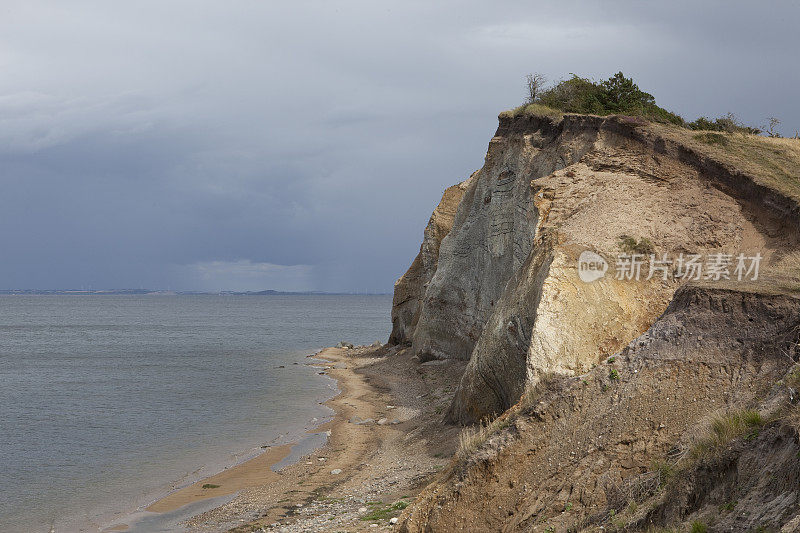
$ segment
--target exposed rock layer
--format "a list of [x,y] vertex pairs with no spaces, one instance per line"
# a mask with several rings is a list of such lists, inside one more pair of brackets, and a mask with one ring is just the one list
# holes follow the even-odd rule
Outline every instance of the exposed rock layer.
[[[470,455],[458,457],[443,479],[427,488],[402,520],[402,531],[563,531],[596,530],[600,525],[642,530],[652,526],[691,524],[694,520],[713,525],[712,531],[776,530],[798,521],[800,465],[795,391],[788,376],[796,376],[800,333],[800,299],[789,295],[689,286],[680,289],[662,317],[618,355],[612,364],[604,364],[579,377],[551,377],[499,420],[495,432]],[[708,451],[693,456],[698,440],[714,415],[740,411],[744,408],[759,409],[765,421],[762,430],[736,436],[718,452]]]
[[427,231],[419,257],[396,286],[392,342],[412,342],[412,350],[422,360],[454,358],[470,361],[447,417],[452,421],[468,423],[509,408],[546,373],[571,374],[584,372],[644,332],[663,311],[680,283],[670,272],[665,281],[658,274],[647,280],[647,265],[639,282],[615,279],[613,263],[607,276],[590,284],[580,281],[576,263],[581,252],[590,248],[610,259],[620,252],[620,239],[624,234],[651,241],[656,254],[760,253],[768,260],[773,250],[796,239],[798,208],[792,199],[762,185],[746,175],[669,136],[669,132],[628,118],[567,115],[559,121],[541,117],[502,117],[482,168],[466,182],[449,231]]
[[410,344],[414,330],[418,322],[421,304],[428,285],[436,270],[441,242],[451,229],[456,210],[469,180],[445,189],[441,200],[431,216],[425,229],[420,251],[407,271],[395,284],[392,310],[391,314],[393,327],[389,340],[389,344]]

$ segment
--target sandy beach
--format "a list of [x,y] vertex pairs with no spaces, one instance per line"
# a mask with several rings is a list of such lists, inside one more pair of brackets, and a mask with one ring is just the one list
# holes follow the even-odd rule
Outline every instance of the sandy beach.
[[[402,347],[327,348],[309,358],[309,362],[337,381],[340,394],[324,403],[335,411],[333,419],[312,431],[328,433],[327,443],[276,472],[271,468],[290,455],[292,445],[275,446],[250,460],[176,491],[150,505],[146,510],[155,513],[167,513],[206,499],[235,494],[232,501],[193,517],[182,525],[190,531],[304,531],[313,530],[358,531],[392,527],[390,522],[447,463],[455,448],[459,428],[442,426],[441,417],[451,398],[464,363],[451,361],[417,364]],[[125,530],[125,524],[113,524],[114,530]]]

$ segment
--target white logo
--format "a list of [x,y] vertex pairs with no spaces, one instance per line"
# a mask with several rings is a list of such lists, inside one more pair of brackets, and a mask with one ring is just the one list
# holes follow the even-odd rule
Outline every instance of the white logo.
[[585,250],[580,255],[578,261],[578,272],[580,279],[584,282],[589,283],[601,278],[604,276],[608,269],[608,264],[604,258],[598,254],[589,250]]

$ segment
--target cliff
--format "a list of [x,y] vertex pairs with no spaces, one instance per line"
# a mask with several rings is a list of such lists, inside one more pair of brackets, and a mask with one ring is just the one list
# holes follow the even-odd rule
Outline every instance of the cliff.
[[[396,286],[391,343],[411,343],[411,353],[423,361],[452,358],[469,361],[447,416],[451,422],[469,423],[504,412],[545,375],[581,375],[643,334],[665,310],[676,291],[685,283],[672,264],[650,276],[646,264],[640,280],[617,279],[614,258],[625,251],[675,259],[678,255],[760,254],[762,273],[798,245],[800,142],[731,134],[720,144],[681,128],[654,124],[632,117],[602,117],[583,115],[546,116],[502,114],[482,167],[468,181],[448,190],[431,218],[419,256]],[[580,279],[577,260],[588,250],[608,260],[606,276],[588,283]]]
[[487,531],[597,531],[599,526],[615,531],[651,531],[653,527],[678,526],[687,532],[693,523],[712,524],[714,531],[794,531],[800,521],[797,484],[800,479],[800,437],[796,406],[800,367],[796,362],[800,337],[800,299],[795,296],[724,288],[686,286],[678,291],[662,317],[614,358],[577,377],[550,376],[488,428],[474,434],[440,479],[428,487],[403,518],[402,531],[461,531],[479,529]]
[[[482,168],[460,187],[460,201],[434,213],[420,255],[396,287],[393,342],[411,345],[399,353],[419,360],[467,361],[443,422],[464,424],[458,451],[449,466],[400,517],[400,531],[650,531],[668,527],[706,531],[800,531],[800,363],[800,141],[734,133],[699,133],[676,126],[654,124],[637,117],[502,113]],[[743,267],[748,258],[760,268],[757,275]],[[701,264],[699,273],[686,265],[693,256]]]
[[389,341],[390,344],[410,344],[412,336],[418,322],[422,300],[428,285],[436,270],[441,242],[451,229],[456,210],[469,180],[446,189],[440,202],[432,214],[424,231],[424,238],[418,254],[407,271],[395,284],[391,317],[393,326]]

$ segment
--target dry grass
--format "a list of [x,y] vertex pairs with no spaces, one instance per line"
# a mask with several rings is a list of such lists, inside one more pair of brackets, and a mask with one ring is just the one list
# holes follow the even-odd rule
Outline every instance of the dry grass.
[[520,412],[537,404],[545,391],[556,381],[557,373],[542,373],[535,384],[527,386],[519,401],[502,415],[493,419],[488,417],[483,419],[478,424],[464,428],[459,435],[459,445],[456,456],[463,459],[475,452],[494,434],[511,425]]
[[800,251],[794,251],[784,255],[770,267],[771,272],[778,276],[791,278],[800,280]]
[[778,287],[790,292],[800,292],[800,252],[796,251],[782,255],[778,260],[771,264],[765,274],[774,280]]
[[513,109],[505,111],[500,114],[501,117],[506,117],[513,118],[521,116],[542,116],[557,120],[561,120],[565,114],[558,110],[539,104],[526,104]]
[[516,407],[521,410],[527,409],[537,404],[545,391],[556,381],[557,374],[552,372],[542,372],[539,376],[535,384],[528,384]]
[[706,153],[722,163],[738,169],[752,176],[760,184],[780,192],[800,203],[800,140],[792,138],[773,138],[741,133],[714,133],[712,137],[679,127],[660,125],[652,125],[660,135],[674,139],[702,153]]
[[758,435],[758,430],[766,423],[758,411],[752,410],[741,410],[716,417],[711,424],[699,433],[690,451],[690,457],[694,459],[702,459],[718,453],[734,440],[741,437],[752,438]]
[[478,424],[464,428],[459,435],[459,443],[458,450],[456,454],[459,458],[463,459],[469,456],[475,452],[495,433],[503,429],[509,425],[509,416],[505,415],[492,420],[488,419],[484,419]]

